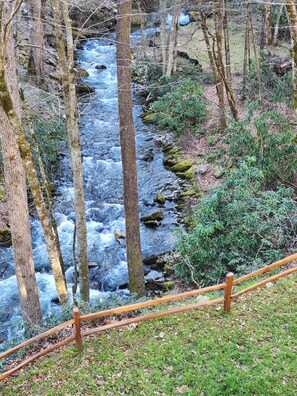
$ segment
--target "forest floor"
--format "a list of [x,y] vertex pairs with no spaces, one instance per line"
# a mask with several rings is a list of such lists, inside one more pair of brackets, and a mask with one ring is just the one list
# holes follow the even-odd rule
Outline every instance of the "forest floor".
[[269,396],[297,394],[296,359],[297,343],[297,303],[296,296],[297,274],[243,296],[232,304],[231,314],[223,314],[221,307],[211,307],[141,323],[124,329],[109,331],[104,334],[84,340],[84,350],[79,351],[73,347],[68,347],[36,362],[0,384],[0,394],[4,396],[21,395],[55,396],[70,395],[147,395],[191,395],[195,396],[242,395]]

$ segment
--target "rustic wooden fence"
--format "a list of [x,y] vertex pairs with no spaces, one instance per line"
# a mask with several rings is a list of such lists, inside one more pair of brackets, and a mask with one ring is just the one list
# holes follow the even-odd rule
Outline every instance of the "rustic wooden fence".
[[[83,348],[82,338],[93,334],[139,322],[199,308],[213,305],[223,303],[225,312],[229,312],[231,308],[231,302],[243,294],[288,275],[297,272],[297,266],[284,271],[260,281],[238,292],[232,293],[233,287],[252,278],[265,273],[290,262],[297,259],[297,253],[292,255],[244,276],[234,279],[233,273],[227,274],[225,282],[212,286],[186,292],[179,294],[166,296],[161,298],[133,304],[86,315],[80,315],[78,307],[73,309],[73,319],[63,323],[39,335],[28,340],[23,343],[0,354],[0,360],[26,347],[58,332],[67,328],[74,327],[74,333],[61,341],[31,356],[19,364],[4,373],[0,374],[0,380],[4,379],[31,362],[75,340],[76,347]],[[186,305],[130,318],[82,331],[81,327],[81,323],[104,317],[133,311],[161,304],[167,303],[192,297],[206,293],[215,291],[224,289],[224,297],[210,300],[203,302]]]

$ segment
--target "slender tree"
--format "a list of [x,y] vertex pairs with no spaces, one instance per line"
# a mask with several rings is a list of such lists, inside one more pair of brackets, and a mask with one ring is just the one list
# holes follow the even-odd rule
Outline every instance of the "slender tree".
[[[43,229],[47,250],[51,268],[54,278],[60,302],[63,303],[67,301],[68,295],[63,268],[63,262],[60,261],[61,256],[56,243],[55,244],[56,239],[52,227],[42,192],[30,145],[26,138],[26,135],[20,119],[19,108],[14,100],[17,97],[18,93],[12,94],[8,87],[7,82],[4,77],[0,92],[1,90],[2,100],[6,107],[6,113],[15,131],[17,142],[23,165],[36,209]],[[4,49],[7,42],[7,38],[12,29],[11,22],[12,16],[3,29],[3,38],[2,43]],[[17,84],[16,68],[12,68],[10,73],[14,73],[15,88],[16,90]],[[2,67],[5,69],[5,62]],[[4,5],[11,2],[7,1]]]
[[12,104],[18,113],[19,111],[16,72],[16,66],[14,52],[14,46],[12,32],[12,17],[17,8],[13,9],[11,2],[6,1],[0,3],[0,107],[0,120],[1,124],[0,137],[2,149],[6,189],[8,198],[10,227],[11,231],[15,266],[15,270],[23,319],[31,326],[37,323],[41,320],[41,313],[37,285],[35,277],[28,209],[25,174],[16,137],[15,125],[11,120],[10,113]]
[[[56,33],[58,54],[62,75],[62,83],[65,108],[68,137],[72,167],[74,191],[74,205],[76,220],[76,230],[78,257],[80,293],[80,297],[85,301],[89,301],[89,274],[87,250],[87,237],[86,216],[84,196],[82,158],[78,126],[78,121],[77,100],[75,88],[74,59],[74,52],[75,46],[72,33],[71,21],[69,15],[67,0],[52,0],[55,29]],[[66,37],[61,26],[64,21]]]
[[294,0],[286,0],[286,5],[288,16],[290,28],[292,44],[292,55],[293,77],[293,81],[294,103],[294,107],[296,114],[297,112],[297,12],[296,5]]
[[117,41],[117,56],[118,96],[118,105],[120,129],[120,134],[123,176],[123,189],[125,212],[128,270],[130,291],[134,293],[139,297],[145,295],[145,288],[140,239],[140,229],[138,203],[137,172],[136,163],[136,154],[135,133],[133,121],[132,106],[131,75],[130,24],[130,18],[132,7],[132,0],[118,0],[118,15],[116,41]]
[[29,64],[28,69],[30,73],[36,75],[37,81],[39,84],[43,78],[44,72],[44,58],[43,54],[44,38],[43,15],[43,9],[45,0],[32,0],[28,2],[30,19],[30,36],[31,52],[29,58]]

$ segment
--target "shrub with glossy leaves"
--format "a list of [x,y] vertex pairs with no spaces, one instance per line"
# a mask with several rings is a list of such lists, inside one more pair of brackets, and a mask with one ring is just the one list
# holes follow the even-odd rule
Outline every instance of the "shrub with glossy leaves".
[[229,178],[221,185],[212,190],[209,196],[201,200],[193,214],[193,225],[187,234],[180,235],[178,249],[183,259],[176,268],[179,275],[190,281],[193,276],[201,285],[212,284],[224,278],[227,272],[246,273],[280,258],[286,254],[287,249],[293,246],[297,237],[297,208],[292,189],[283,187],[279,187],[276,191],[263,191],[264,172],[255,166],[255,158],[250,158],[242,163],[238,169],[232,172]]
[[191,131],[198,131],[200,123],[206,119],[207,113],[207,105],[206,101],[203,97],[203,92],[198,82],[187,79],[181,81],[180,85],[176,87],[158,99],[152,104],[151,109],[155,114],[153,120],[162,128],[168,128],[173,130],[180,134],[188,127]]

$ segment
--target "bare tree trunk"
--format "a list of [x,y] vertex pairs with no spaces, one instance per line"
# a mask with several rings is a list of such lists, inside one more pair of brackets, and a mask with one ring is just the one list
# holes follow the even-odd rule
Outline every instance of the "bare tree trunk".
[[[68,0],[52,0],[53,12],[54,16],[57,41],[58,54],[62,72],[62,79],[68,137],[71,159],[73,176],[74,194],[74,204],[76,220],[77,247],[78,251],[80,294],[83,301],[89,301],[89,273],[87,251],[87,237],[86,218],[84,196],[82,158],[78,127],[77,98],[75,88],[74,61],[74,45],[72,33],[72,28],[68,10]],[[66,32],[66,44],[63,36],[62,25],[62,15],[64,21]],[[65,46],[67,50],[66,54]]]
[[[53,232],[39,182],[37,173],[30,146],[26,138],[24,130],[20,120],[18,99],[17,84],[15,84],[15,92],[11,93],[8,88],[7,83],[3,76],[3,83],[0,90],[2,95],[2,100],[5,105],[4,109],[15,131],[18,145],[23,164],[36,209],[43,229],[46,245],[51,268],[54,278],[60,302],[63,303],[68,300],[68,294],[65,281],[63,267],[63,263],[60,262],[60,257],[58,249],[55,243],[55,236]],[[7,33],[11,32],[11,25],[3,35],[3,46],[5,47],[7,40]],[[15,81],[17,81],[16,73],[16,69],[15,67],[10,70],[15,74]]]
[[228,83],[231,87],[232,81],[231,65],[230,48],[230,41],[229,34],[228,17],[226,7],[226,0],[222,0],[221,5],[222,6],[223,20],[224,41],[225,51],[226,71],[226,78],[228,82]]
[[180,9],[178,4],[173,7],[172,19],[168,40],[168,56],[166,68],[166,77],[170,77],[172,73],[174,64],[174,55],[176,39],[177,31],[177,27]]
[[166,35],[166,25],[167,5],[167,0],[160,0],[160,16],[161,20],[160,29],[161,29],[160,34],[161,49],[162,57],[162,63],[163,73],[165,76],[166,70],[167,60],[167,56]]
[[262,102],[262,96],[263,98],[262,89],[262,79],[260,67],[258,57],[256,42],[256,38],[254,32],[252,15],[250,11],[249,10],[248,17],[248,18],[250,22],[250,28],[252,37],[253,49],[254,53],[256,70],[258,79],[259,87],[259,97],[261,104]]
[[277,44],[279,30],[280,20],[283,12],[284,4],[281,4],[279,10],[277,18],[274,29],[273,40],[273,46],[276,46]]
[[132,4],[132,0],[119,0],[118,6],[117,39],[117,65],[118,87],[119,116],[123,177],[124,200],[126,227],[127,256],[130,291],[140,297],[145,294],[145,288],[140,239],[140,232],[138,200],[135,134],[132,110],[131,73],[130,27],[130,19]]
[[11,7],[8,3],[0,4],[0,36],[1,40],[0,53],[0,120],[1,124],[0,135],[2,150],[6,188],[9,207],[9,215],[14,257],[15,269],[23,320],[31,326],[38,323],[41,319],[41,311],[35,274],[32,250],[27,197],[25,174],[16,138],[14,127],[9,117],[10,103],[6,101],[8,95],[10,96],[17,97],[16,65],[14,58],[14,47],[13,43],[11,23],[7,23],[12,13]]
[[[222,75],[223,71],[217,67],[222,67],[222,62],[215,62],[215,57],[219,57],[222,56],[222,21],[217,9],[216,0],[212,0],[213,11],[215,26],[216,43],[217,47],[216,52],[213,44],[213,56],[215,68],[216,68],[215,81],[219,101],[220,121],[220,125],[221,129],[225,129],[227,126],[226,113],[225,106],[224,93],[224,89]],[[216,54],[217,51],[217,56]]]
[[292,61],[293,75],[293,79],[294,105],[295,112],[297,115],[297,12],[296,5],[294,0],[286,0],[286,5],[288,16],[288,17],[290,28],[292,43]]
[[273,33],[272,24],[272,7],[271,3],[267,3],[264,5],[265,9],[265,21],[266,43],[268,46],[272,45],[273,38],[272,33]]
[[44,0],[32,0],[28,3],[29,9],[31,30],[30,33],[30,43],[32,46],[30,55],[29,59],[28,72],[37,76],[37,82],[41,82],[44,73],[43,56],[44,36],[43,21],[42,19],[43,15],[42,11]]

